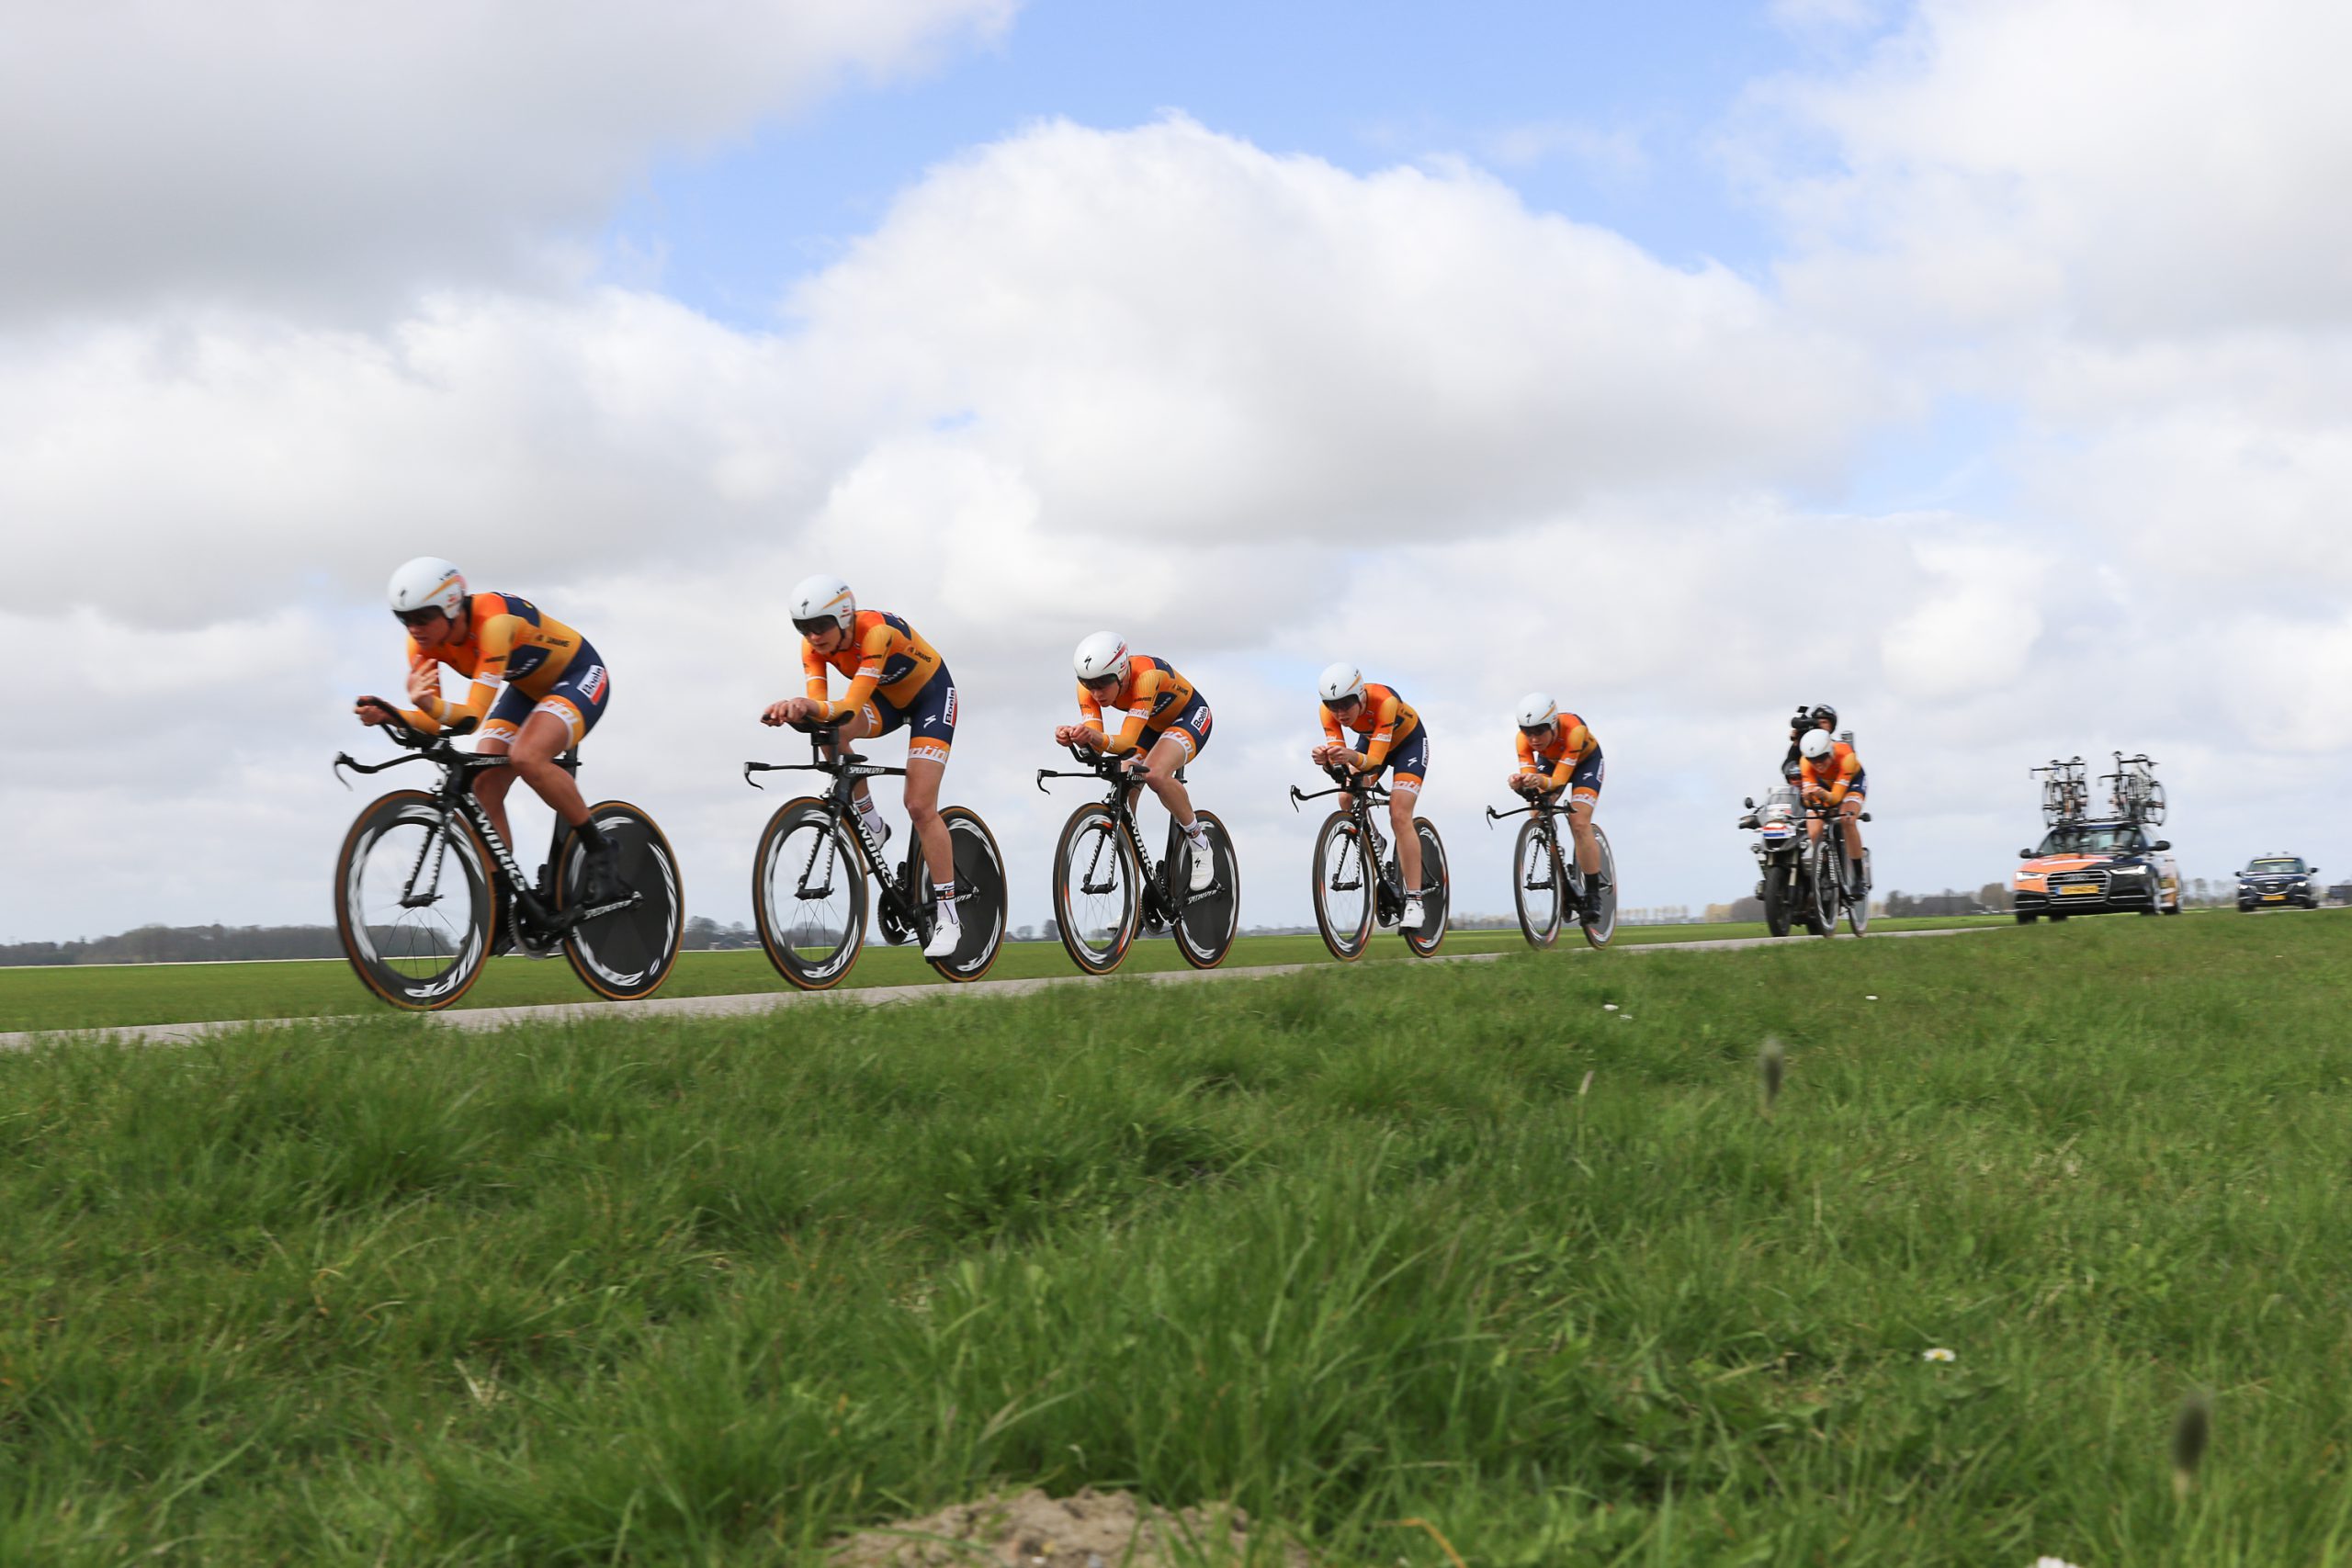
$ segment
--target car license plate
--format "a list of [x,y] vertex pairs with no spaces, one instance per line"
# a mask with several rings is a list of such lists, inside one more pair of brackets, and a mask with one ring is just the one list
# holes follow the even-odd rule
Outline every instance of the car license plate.
[[2096,896],[2100,890],[2096,884],[2077,884],[2065,886],[2061,890],[2062,896]]
[[2286,894],[2270,894],[2262,896],[2262,901],[2268,902],[2278,902],[2286,900]]

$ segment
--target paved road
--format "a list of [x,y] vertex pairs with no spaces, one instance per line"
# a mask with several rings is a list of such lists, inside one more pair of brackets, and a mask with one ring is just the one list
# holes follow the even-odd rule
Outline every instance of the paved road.
[[[1046,988],[1097,984],[1093,977],[1076,976],[985,981],[965,986],[928,985],[854,988],[818,993],[792,991],[654,998],[628,1003],[592,1002],[503,1008],[461,1009],[420,1015],[431,1022],[470,1031],[495,1030],[526,1022],[680,1017],[715,1017],[761,1014],[793,1007],[827,1004],[878,1006],[928,999],[947,1000],[1028,995]],[[385,1017],[382,1013],[332,1018],[294,1018],[0,1033],[0,1050],[22,1050],[51,1043],[103,1041],[154,1045],[185,1044],[207,1035],[247,1028]],[[1179,984],[1272,976],[1326,967],[1323,964],[1289,964],[1197,971],[1188,969],[1143,973],[1129,977],[1155,984]],[[1666,952],[1727,951],[1770,946],[1800,949],[1808,944],[1796,939],[1749,937],[1625,945],[1611,952],[1634,954]],[[1882,931],[1876,940],[1957,936],[2008,928],[1977,927]],[[1493,961],[1505,953],[1485,953],[1439,957],[1423,962],[1462,964]]]

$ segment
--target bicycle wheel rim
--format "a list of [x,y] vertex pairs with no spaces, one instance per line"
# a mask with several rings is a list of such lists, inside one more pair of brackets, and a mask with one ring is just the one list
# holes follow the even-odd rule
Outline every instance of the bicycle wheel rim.
[[1868,852],[1866,848],[1863,858],[1865,869],[1863,892],[1860,897],[1847,906],[1847,916],[1850,932],[1858,938],[1866,933],[1870,921],[1869,899],[1870,888]]
[[1815,919],[1819,935],[1833,936],[1839,910],[1838,880],[1841,874],[1836,852],[1830,841],[1834,827],[1825,827],[1821,840],[1815,847],[1813,864],[1813,889]]
[[1098,804],[1079,807],[1066,825],[1057,844],[1053,890],[1057,930],[1071,960],[1089,974],[1107,974],[1117,967],[1132,942],[1139,915],[1139,890],[1132,852],[1109,809]]
[[1422,818],[1415,818],[1415,831],[1420,846],[1423,919],[1419,928],[1403,932],[1408,946],[1418,955],[1426,956],[1435,953],[1444,939],[1450,909],[1450,872],[1442,841],[1432,824]]
[[1588,878],[1588,898],[1591,908],[1582,925],[1588,944],[1596,949],[1606,947],[1612,939],[1616,921],[1617,902],[1616,874],[1612,849],[1603,830],[1595,824],[1592,829],[1603,874],[1609,885],[1605,891],[1591,893]]
[[[496,903],[486,852],[468,822],[444,814],[431,796],[404,791],[374,803],[353,825],[337,863],[337,928],[348,960],[364,985],[383,1000],[408,1010],[434,1010],[454,1003],[470,987],[487,960]],[[428,896],[432,903],[403,908],[403,897]]]
[[1352,818],[1336,812],[1317,833],[1313,866],[1315,907],[1318,927],[1330,952],[1344,961],[1359,957],[1368,939],[1374,910],[1374,882],[1378,872],[1367,863],[1364,840]]
[[[1001,857],[995,841],[980,817],[965,807],[950,807],[941,813],[950,833],[958,894],[957,913],[963,934],[955,951],[947,957],[931,960],[932,966],[948,979],[961,983],[979,979],[995,962],[1004,936],[1006,899]],[[920,883],[925,898],[934,897],[926,877]]]
[[[670,975],[683,941],[683,884],[673,852],[657,825],[643,811],[622,802],[602,802],[591,809],[592,819],[615,852],[615,866],[624,886],[639,898],[629,907],[582,922],[566,934],[564,948],[577,976],[594,990],[612,1000],[632,999],[651,994]],[[576,831],[566,839],[557,895],[559,909],[577,905],[586,863],[585,843]]]
[[[1173,933],[1181,953],[1194,968],[1214,968],[1227,957],[1238,929],[1238,857],[1221,820],[1205,811],[1195,814],[1210,841],[1215,876],[1211,892],[1185,896]],[[1169,867],[1171,886],[1183,886],[1175,879],[1189,876],[1190,864],[1189,861]]]
[[771,821],[759,846],[753,871],[753,908],[763,948],[780,975],[801,988],[824,989],[841,981],[864,945],[865,911],[865,868],[845,829],[821,803],[808,800],[786,806]]
[[1561,920],[1562,902],[1561,874],[1557,860],[1537,826],[1532,821],[1521,823],[1514,848],[1514,900],[1523,937],[1532,946],[1542,950],[1555,944]]

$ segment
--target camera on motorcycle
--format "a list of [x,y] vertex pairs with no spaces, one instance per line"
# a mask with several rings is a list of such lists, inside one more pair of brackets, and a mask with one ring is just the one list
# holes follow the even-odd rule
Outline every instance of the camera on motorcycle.
[[1744,797],[1743,802],[1744,808],[1754,809],[1755,803],[1752,797]]

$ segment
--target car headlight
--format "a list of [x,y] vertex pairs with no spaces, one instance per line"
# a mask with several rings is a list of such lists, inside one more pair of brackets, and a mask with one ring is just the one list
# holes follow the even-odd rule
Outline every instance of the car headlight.
[[2143,876],[2149,874],[2149,868],[2143,865],[2120,865],[2112,868],[2111,875]]

